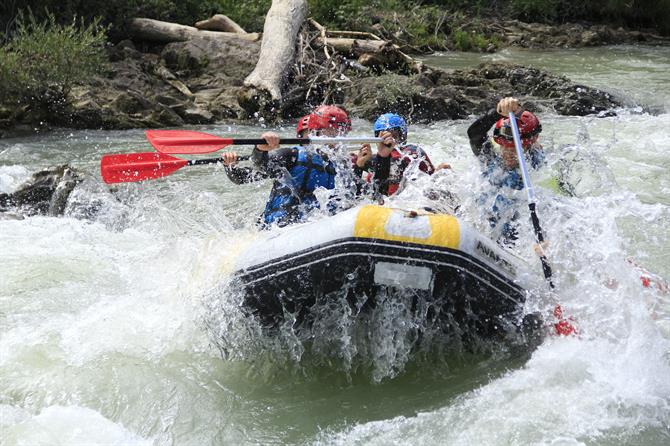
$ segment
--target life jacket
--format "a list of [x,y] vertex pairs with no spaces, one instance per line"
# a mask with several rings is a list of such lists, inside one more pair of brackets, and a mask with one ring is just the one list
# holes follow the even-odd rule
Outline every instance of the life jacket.
[[[419,169],[427,174],[432,175],[435,170],[433,165],[424,150],[417,145],[413,144],[408,144],[397,147],[397,150],[393,150],[390,155],[391,159],[390,166],[389,175],[385,183],[388,185],[387,190],[387,195],[390,196],[398,191],[406,169],[411,162],[415,159],[420,159]],[[372,179],[373,175],[369,173],[366,179],[369,183]]]
[[299,147],[297,157],[293,167],[289,171],[287,176],[275,181],[273,188],[262,217],[264,224],[269,225],[275,223],[282,226],[302,220],[306,212],[312,209],[319,208],[319,203],[313,193],[319,186],[328,189],[334,189],[336,171],[334,165],[331,161],[326,160],[318,153]]

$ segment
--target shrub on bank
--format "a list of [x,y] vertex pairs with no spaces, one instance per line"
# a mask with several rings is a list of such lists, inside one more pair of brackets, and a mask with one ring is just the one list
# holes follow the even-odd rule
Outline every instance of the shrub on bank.
[[67,96],[74,85],[85,80],[102,69],[106,60],[104,48],[106,40],[105,30],[96,19],[89,24],[77,23],[75,19],[68,25],[59,25],[54,15],[48,14],[45,20],[40,22],[31,15],[21,15],[17,21],[16,30],[12,38],[0,47],[0,97],[5,104],[11,103],[28,106],[33,109],[41,109],[46,113],[59,113],[66,104]]
[[[496,46],[494,31],[477,24],[477,17],[517,18],[529,22],[560,23],[586,21],[655,29],[670,35],[670,0],[607,0],[587,2],[580,0],[308,0],[311,15],[319,22],[334,29],[366,30],[381,34],[401,45],[422,50],[469,47],[474,50]],[[265,16],[273,0],[85,0],[23,0],[0,2],[0,29],[11,31],[19,9],[32,11],[38,20],[46,19],[46,10],[52,11],[59,25],[67,25],[75,15],[90,23],[97,16],[109,29],[108,35],[113,42],[126,38],[126,24],[129,18],[145,17],[191,25],[216,13],[226,14],[249,32],[262,31]]]
[[137,17],[144,17],[190,25],[218,13],[226,14],[248,31],[262,31],[265,16],[272,0],[114,0],[24,0],[20,2],[7,2],[4,6],[0,6],[0,27],[12,31],[15,18],[20,11],[30,11],[38,21],[45,20],[51,13],[59,24],[66,25],[76,16],[82,18],[87,24],[98,18],[109,28],[108,35],[112,41],[118,41],[127,37],[126,26],[129,19]]

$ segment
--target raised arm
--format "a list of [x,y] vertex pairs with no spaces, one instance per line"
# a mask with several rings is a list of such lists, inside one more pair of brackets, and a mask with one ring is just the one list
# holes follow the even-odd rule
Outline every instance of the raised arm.
[[485,147],[488,140],[488,132],[500,117],[500,116],[495,109],[491,109],[483,115],[475,120],[470,126],[467,131],[471,148],[475,156],[485,155],[486,156],[490,155],[489,150]]

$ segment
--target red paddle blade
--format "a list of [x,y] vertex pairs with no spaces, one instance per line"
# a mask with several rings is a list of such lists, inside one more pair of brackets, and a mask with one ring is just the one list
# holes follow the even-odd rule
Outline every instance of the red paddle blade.
[[158,152],[166,154],[200,154],[214,152],[219,150],[231,144],[232,138],[223,138],[201,132],[181,130],[146,130],[146,137],[150,143]]
[[189,161],[158,153],[152,152],[140,153],[104,155],[101,160],[101,177],[106,184],[141,181],[145,180],[161,178],[170,174],[188,164]]

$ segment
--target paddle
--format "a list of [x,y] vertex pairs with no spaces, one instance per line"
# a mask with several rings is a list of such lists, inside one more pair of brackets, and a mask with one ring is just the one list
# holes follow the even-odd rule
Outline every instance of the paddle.
[[[225,138],[201,132],[184,130],[146,130],[146,136],[151,145],[159,152],[165,154],[201,154],[214,152],[222,149],[230,145],[259,145],[266,144],[265,139],[249,139]],[[381,138],[373,137],[320,137],[305,138],[281,138],[280,144],[300,145],[319,144],[356,143],[370,143],[381,142]]]
[[[104,155],[101,160],[101,175],[104,182],[108,184],[128,182],[134,182],[165,177],[186,166],[209,164],[223,162],[222,158],[199,159],[193,160],[186,160],[155,152],[147,152],[143,153],[139,153]],[[238,156],[237,160],[244,160],[249,159],[249,156]]]
[[[526,192],[531,219],[536,237],[539,244],[540,258],[544,275],[551,289],[555,289],[552,279],[552,271],[546,256],[542,248],[542,244],[544,241],[544,235],[536,211],[536,205],[533,191],[526,165],[522,147],[520,135],[515,116],[513,112],[509,112],[509,118],[513,133],[515,146],[518,159]],[[563,318],[561,306],[557,304],[554,310],[554,316],[560,321],[554,325],[557,334],[566,336],[577,332],[570,322]]]

